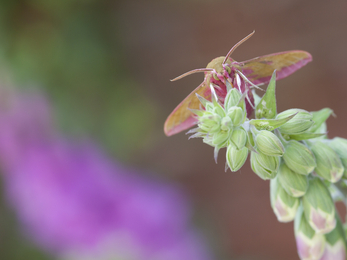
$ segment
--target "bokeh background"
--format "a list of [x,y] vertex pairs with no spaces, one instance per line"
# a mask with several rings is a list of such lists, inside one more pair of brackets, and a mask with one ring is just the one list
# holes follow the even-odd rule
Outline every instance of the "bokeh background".
[[[248,162],[238,173],[224,172],[224,158],[221,152],[218,165],[214,164],[212,148],[205,145],[199,140],[187,140],[187,136],[182,133],[168,138],[163,134],[163,124],[167,116],[179,102],[203,80],[203,75],[196,74],[173,83],[168,80],[191,69],[203,67],[215,57],[225,55],[234,44],[254,30],[256,34],[234,52],[233,58],[240,61],[275,52],[296,49],[306,50],[312,54],[314,61],[289,77],[277,82],[278,111],[290,108],[301,108],[312,111],[325,107],[331,107],[337,116],[328,120],[329,137],[338,136],[347,138],[347,72],[347,2],[342,0],[330,1],[270,0],[261,1],[251,0],[217,1],[178,0],[150,1],[130,0],[126,1],[94,0],[47,1],[43,0],[13,0],[0,2],[0,84],[5,88],[18,92],[31,91],[43,93],[50,105],[55,129],[63,135],[75,140],[94,140],[108,156],[127,168],[137,168],[143,178],[153,178],[179,187],[190,202],[191,212],[190,224],[205,238],[208,249],[217,260],[272,260],[289,260],[298,259],[293,232],[293,225],[278,223],[269,203],[269,182],[264,182],[251,172]],[[9,202],[6,193],[6,181],[2,186],[0,217],[0,259],[12,260],[31,259],[55,259],[52,253],[39,245],[33,237],[23,233],[22,223],[18,218],[18,209]]]

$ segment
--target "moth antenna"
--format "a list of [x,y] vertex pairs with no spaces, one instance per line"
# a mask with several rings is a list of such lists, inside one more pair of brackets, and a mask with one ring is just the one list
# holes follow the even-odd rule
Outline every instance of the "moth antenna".
[[222,64],[225,64],[227,60],[230,56],[235,50],[235,49],[251,37],[255,32],[254,30],[253,32],[244,38],[232,47],[226,56]]
[[215,70],[211,68],[202,68],[200,69],[195,69],[187,72],[175,78],[170,80],[171,81],[175,81],[187,76],[195,73],[202,72],[207,72]]

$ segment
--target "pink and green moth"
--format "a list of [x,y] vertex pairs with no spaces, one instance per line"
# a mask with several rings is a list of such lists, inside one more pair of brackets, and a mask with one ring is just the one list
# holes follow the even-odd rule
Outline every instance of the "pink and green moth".
[[227,93],[227,86],[238,88],[242,93],[247,92],[246,102],[248,115],[254,110],[254,101],[250,87],[256,87],[263,84],[268,83],[274,70],[277,70],[277,79],[281,79],[291,74],[305,65],[312,60],[312,56],[308,52],[299,50],[288,51],[276,53],[255,58],[241,62],[237,62],[230,57],[234,50],[240,45],[252,36],[254,32],[252,33],[233,46],[225,57],[224,56],[213,59],[206,68],[196,69],[183,74],[171,81],[180,79],[188,75],[199,72],[204,72],[205,76],[204,81],[185,98],[173,111],[166,120],[164,127],[164,131],[167,136],[173,135],[189,128],[195,125],[197,120],[195,116],[189,109],[200,109],[201,104],[197,96],[198,94],[208,100],[211,100],[211,90],[210,85],[212,84],[222,104]]

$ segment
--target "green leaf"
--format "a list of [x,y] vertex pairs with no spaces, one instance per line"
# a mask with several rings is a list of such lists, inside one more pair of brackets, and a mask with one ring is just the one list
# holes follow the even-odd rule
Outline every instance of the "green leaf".
[[250,124],[254,125],[258,130],[265,130],[272,131],[277,128],[281,126],[287,122],[294,117],[297,113],[295,113],[287,117],[280,119],[254,119],[250,120]]
[[261,98],[255,91],[255,89],[252,89],[252,94],[254,99],[254,103],[256,107],[257,107],[261,100]]
[[312,121],[313,119],[314,123],[310,128],[308,131],[313,132],[314,132],[328,119],[331,114],[333,114],[333,110],[329,108],[324,108],[318,111],[312,112],[311,113],[313,116]]
[[275,70],[272,75],[271,79],[267,88],[266,92],[260,101],[255,110],[256,118],[260,119],[261,118],[265,118],[270,119],[275,118],[275,117],[277,113],[275,92],[276,84],[276,70]]
[[326,133],[301,133],[303,134],[291,135],[283,135],[283,137],[287,140],[291,139],[292,140],[296,140],[298,141],[311,139],[320,137],[326,135]]

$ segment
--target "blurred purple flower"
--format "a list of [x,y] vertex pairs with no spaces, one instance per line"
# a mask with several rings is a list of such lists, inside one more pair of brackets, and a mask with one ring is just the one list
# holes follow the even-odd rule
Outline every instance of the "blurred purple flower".
[[4,167],[4,180],[7,197],[30,236],[47,250],[65,259],[98,259],[179,260],[183,259],[196,260],[212,259],[200,236],[188,226],[189,218],[189,207],[181,191],[176,187],[142,176],[138,173],[122,167],[110,160],[91,143],[78,144],[53,135],[50,130],[49,115],[44,99],[39,96],[17,96],[7,109],[2,108],[0,112],[0,158]]

